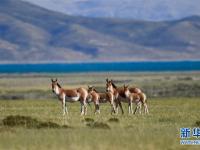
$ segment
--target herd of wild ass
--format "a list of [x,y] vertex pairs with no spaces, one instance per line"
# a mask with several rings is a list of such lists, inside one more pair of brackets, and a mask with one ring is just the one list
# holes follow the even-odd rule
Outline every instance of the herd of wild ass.
[[[58,98],[62,103],[63,114],[64,116],[68,112],[66,102],[75,102],[80,101],[81,107],[81,115],[86,115],[87,113],[87,104],[91,102],[93,102],[95,107],[95,113],[99,113],[100,115],[100,103],[104,103],[109,102],[111,105],[111,114],[117,114],[118,112],[118,108],[119,106],[123,115],[124,111],[121,102],[129,103],[128,104],[128,110],[129,114],[135,114],[138,110],[141,115],[141,110],[143,105],[144,109],[144,113],[147,114],[149,113],[147,103],[146,95],[138,88],[132,88],[128,86],[124,85],[123,87],[118,87],[114,84],[112,80],[110,80],[106,79],[106,91],[101,93],[96,91],[94,87],[89,85],[88,89],[82,88],[82,87],[74,89],[63,89],[60,85],[56,78],[55,80],[51,79],[52,85],[52,90],[58,97]],[[132,106],[134,102],[136,105],[134,112]]]

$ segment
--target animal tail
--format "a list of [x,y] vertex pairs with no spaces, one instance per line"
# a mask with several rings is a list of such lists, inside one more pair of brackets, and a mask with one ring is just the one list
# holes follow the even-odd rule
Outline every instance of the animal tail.
[[146,103],[147,103],[147,98],[146,93],[145,95],[142,91],[142,93],[139,93],[140,97],[141,100],[143,105]]
[[146,94],[143,93],[145,102],[147,103],[147,98]]

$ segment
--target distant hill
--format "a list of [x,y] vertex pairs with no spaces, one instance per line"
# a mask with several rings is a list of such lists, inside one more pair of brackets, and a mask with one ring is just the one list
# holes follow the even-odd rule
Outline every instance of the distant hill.
[[200,0],[23,0],[40,6],[48,9],[64,13],[78,16],[97,17],[106,17],[117,18],[136,19],[156,21],[161,20],[173,20],[183,18],[189,16],[196,15],[200,15]]
[[193,16],[176,21],[160,22],[154,22],[131,20],[115,19],[95,18],[77,17],[65,15],[61,13],[50,11],[40,7],[18,0],[1,0],[0,11],[0,62],[28,62],[32,61],[37,62],[45,61],[49,62],[56,61],[120,61],[151,60],[189,60],[200,59],[200,16]]

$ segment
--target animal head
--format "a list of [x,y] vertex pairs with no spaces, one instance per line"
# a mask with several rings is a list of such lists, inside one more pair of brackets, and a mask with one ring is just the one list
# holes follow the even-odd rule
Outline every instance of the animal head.
[[130,93],[129,89],[129,85],[124,85],[124,93],[126,97],[128,97]]
[[111,80],[106,79],[106,91],[109,92],[114,92],[113,81]]
[[88,93],[90,93],[94,91],[95,91],[95,90],[94,86],[88,86]]
[[88,86],[88,97],[87,98],[88,102],[91,102],[93,97],[92,93],[95,91],[96,92],[95,88],[93,87],[95,86]]
[[52,87],[52,92],[58,94],[58,89],[61,88],[61,87],[58,82],[57,79],[57,77],[55,80],[51,79],[52,85],[51,83]]

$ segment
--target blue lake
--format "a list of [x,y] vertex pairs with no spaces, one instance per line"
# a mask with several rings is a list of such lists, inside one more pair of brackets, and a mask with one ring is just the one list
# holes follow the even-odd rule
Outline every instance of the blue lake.
[[0,73],[71,73],[92,72],[150,72],[148,71],[153,72],[174,71],[200,71],[200,61],[180,61],[176,62],[127,62],[107,63],[64,63],[44,64],[0,64]]

